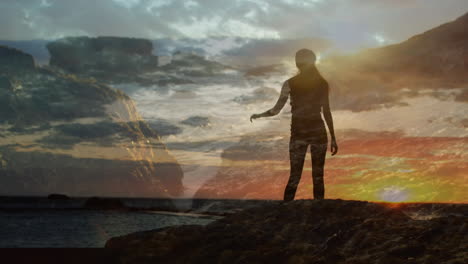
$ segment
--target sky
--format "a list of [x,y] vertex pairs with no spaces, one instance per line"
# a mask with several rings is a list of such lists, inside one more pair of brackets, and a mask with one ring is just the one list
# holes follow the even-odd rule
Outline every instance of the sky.
[[286,0],[269,1],[263,0],[243,0],[229,1],[207,0],[85,0],[5,0],[0,2],[0,39],[6,40],[54,39],[72,35],[86,35],[93,36],[106,35],[151,38],[177,38],[236,37],[263,39],[292,39],[309,38],[324,39],[331,42],[334,49],[341,51],[354,51],[361,48],[383,45],[402,41],[414,35],[461,16],[468,11],[468,0],[378,0],[304,0],[300,1]]
[[[309,46],[315,51],[354,52],[361,49],[397,43],[444,23],[452,21],[468,12],[468,0],[279,0],[233,1],[95,0],[2,0],[0,4],[0,40],[54,39],[69,36],[119,36],[158,39],[156,53],[173,52],[172,47],[186,46],[210,54],[237,57],[261,65],[261,57],[288,56],[290,63],[295,50]],[[466,202],[468,139],[467,101],[455,99],[468,90],[467,84],[450,90],[443,87],[399,87],[394,90],[380,77],[347,71],[351,77],[344,74],[330,75],[323,71],[331,86],[332,109],[340,147],[339,156],[327,156],[326,171],[327,197],[347,199],[400,202]],[[274,105],[284,80],[298,71],[292,65],[261,76],[245,76],[242,70],[224,70],[216,76],[193,77],[194,83],[145,87],[130,82],[112,86],[126,92],[134,102],[139,114],[150,124],[170,124],[154,128],[169,131],[162,139],[184,170],[185,197],[206,197],[280,199],[289,174],[287,146],[290,124],[289,103],[279,116],[249,122],[250,114],[263,112]],[[73,147],[53,148],[42,144],[40,151],[72,155],[79,158],[140,159],[142,155],[128,154],[120,144],[118,150],[95,146],[84,142]],[[34,134],[0,138],[0,146],[15,141],[28,148],[42,139],[44,131]],[[310,159],[308,155],[298,198],[311,198]],[[207,120],[207,124],[191,125],[184,121],[194,118]],[[378,108],[364,109],[378,98]],[[345,83],[336,81],[338,75],[348,79]],[[359,89],[358,96],[353,97],[352,89]],[[173,74],[186,78],[182,70]],[[320,63],[319,68],[326,69],[326,63]],[[88,120],[74,120],[88,124]]]

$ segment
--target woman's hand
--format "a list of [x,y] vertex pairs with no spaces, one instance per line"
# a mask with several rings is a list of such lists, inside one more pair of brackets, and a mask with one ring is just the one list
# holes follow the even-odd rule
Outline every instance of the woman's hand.
[[330,155],[334,156],[338,151],[338,146],[336,141],[337,140],[333,138],[331,144],[331,152],[332,154]]
[[258,114],[254,114],[250,117],[250,121],[251,123],[253,119],[257,119],[261,117],[262,116]]

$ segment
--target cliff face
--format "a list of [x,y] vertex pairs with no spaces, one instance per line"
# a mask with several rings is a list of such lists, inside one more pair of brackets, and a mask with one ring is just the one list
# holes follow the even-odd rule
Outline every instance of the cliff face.
[[454,88],[459,90],[462,95],[456,95],[459,101],[466,102],[465,96],[468,92],[468,13],[454,21],[442,25],[397,44],[366,50],[352,55],[331,57],[322,62],[319,66],[325,77],[331,84],[333,105],[341,109],[350,109],[354,111],[364,111],[402,105],[402,99],[417,96],[420,91],[426,89],[441,89]]
[[161,86],[172,84],[193,83],[192,78],[213,76],[222,72],[227,67],[194,54],[186,54],[179,52],[174,53],[171,60],[163,64],[159,57],[152,54],[153,50],[153,45],[151,41],[144,39],[117,37],[99,37],[95,38],[83,37],[68,37],[47,44],[47,48],[50,53],[50,65],[62,71],[75,74],[81,77],[91,77],[108,84],[135,83],[144,86],[156,85]]
[[166,197],[179,194],[182,190],[182,169],[160,140],[158,134],[143,121],[136,110],[133,101],[124,93],[92,80],[81,79],[73,75],[64,74],[45,68],[36,68],[30,56],[19,51],[0,46],[1,61],[0,84],[0,111],[3,122],[0,126],[0,195],[64,193],[71,195],[127,196],[161,196]]
[[15,71],[26,71],[35,69],[35,65],[33,57],[30,55],[22,52],[16,49],[4,46],[0,46],[0,72]]
[[337,68],[350,71],[358,71],[361,73],[368,73],[379,74],[383,78],[387,77],[391,79],[389,75],[397,75],[393,78],[407,79],[411,76],[419,81],[423,78],[429,79],[427,83],[433,82],[437,79],[443,80],[447,86],[451,86],[459,84],[467,84],[468,78],[468,13],[454,21],[439,26],[421,34],[412,37],[406,41],[400,43],[379,48],[369,49],[348,57],[338,57],[331,60]]
[[468,81],[467,77],[468,69],[468,13],[452,22],[447,23],[421,34],[415,36],[404,42],[379,49],[368,50],[362,54],[363,60],[366,64],[365,67],[374,67],[378,70],[385,70],[394,71],[400,73],[404,72],[422,75],[429,78],[434,77],[434,75],[446,78],[451,77],[455,78],[454,82],[459,81],[465,83]]
[[151,69],[157,67],[157,57],[152,54],[153,45],[149,40],[113,37],[100,37],[96,38],[82,37],[69,37],[47,44],[47,48],[51,56],[50,61],[50,65],[59,67],[73,73],[83,73],[98,74],[106,72],[133,73]]
[[468,257],[465,246],[468,242],[468,236],[465,235],[468,224],[466,213],[466,205],[451,205],[417,204],[396,206],[354,201],[332,200],[302,200],[285,203],[279,202],[244,210],[204,226],[177,226],[136,233],[110,239],[106,244],[106,248],[121,249],[120,260],[126,263],[136,262],[141,263],[296,263],[344,263],[349,264],[362,263],[465,263]]

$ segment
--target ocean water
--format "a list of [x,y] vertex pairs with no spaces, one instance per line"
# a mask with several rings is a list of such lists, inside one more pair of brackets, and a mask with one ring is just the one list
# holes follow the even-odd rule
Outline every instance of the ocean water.
[[61,248],[76,247],[103,247],[108,239],[112,237],[119,236],[135,232],[160,228],[168,226],[179,225],[196,224],[205,225],[215,220],[215,218],[186,215],[167,214],[149,211],[110,211],[88,210],[6,210],[0,211],[0,248],[29,247],[57,247]]

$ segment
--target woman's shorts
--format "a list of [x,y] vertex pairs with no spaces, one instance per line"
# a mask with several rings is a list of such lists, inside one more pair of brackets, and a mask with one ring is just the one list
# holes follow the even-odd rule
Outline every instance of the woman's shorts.
[[315,119],[311,120],[305,119],[293,119],[291,123],[291,140],[299,140],[307,142],[309,144],[328,144],[327,132],[324,123],[322,119],[319,120]]

